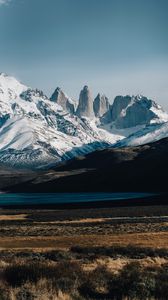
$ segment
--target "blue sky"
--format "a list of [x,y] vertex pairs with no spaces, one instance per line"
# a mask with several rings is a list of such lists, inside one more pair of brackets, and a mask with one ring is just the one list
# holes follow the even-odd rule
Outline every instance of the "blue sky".
[[95,97],[98,92],[103,92],[112,100],[118,94],[143,94],[154,99],[168,109],[168,0],[163,0],[0,0],[0,71],[11,74],[32,87],[37,87],[44,90],[47,95],[51,94],[54,88],[58,86],[62,87],[67,94],[74,98],[78,97],[80,89],[86,84],[90,86]]

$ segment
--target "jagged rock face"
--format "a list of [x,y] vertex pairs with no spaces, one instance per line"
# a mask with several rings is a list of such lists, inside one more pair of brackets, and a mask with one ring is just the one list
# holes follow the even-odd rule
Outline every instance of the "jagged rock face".
[[117,127],[117,125],[115,123],[118,119],[119,116],[122,115],[122,111],[126,109],[127,107],[131,102],[131,97],[129,96],[116,96],[112,105],[110,105],[108,110],[107,111],[101,118],[101,123],[103,124],[114,123],[114,126]]
[[96,117],[101,117],[109,110],[110,106],[108,99],[105,95],[102,95],[102,97],[99,93],[96,98],[94,100],[93,106],[94,112]]
[[120,129],[134,127],[138,125],[146,125],[150,123],[150,121],[151,121],[158,118],[158,115],[156,115],[154,110],[161,110],[161,108],[153,101],[145,97],[141,96],[117,96],[114,100],[114,102],[112,106],[111,105],[110,114],[108,110],[103,119],[105,124],[106,123],[111,122],[116,128]]
[[66,111],[71,114],[74,114],[75,110],[74,103],[73,105],[71,98],[70,100],[58,86],[52,95],[50,99],[51,101],[55,102],[59,105]]
[[93,99],[90,91],[88,87],[89,86],[84,86],[84,87],[80,93],[79,100],[78,108],[77,109],[76,114],[80,117],[85,117],[92,118],[94,117],[93,104]]
[[118,117],[122,115],[122,111],[127,108],[127,107],[131,102],[131,97],[129,96],[118,96],[116,97],[115,98],[113,104],[111,108],[111,113],[112,121],[115,121]]
[[37,98],[41,99],[46,100],[48,99],[46,95],[43,93],[44,92],[38,89],[33,89],[29,88],[25,91],[23,91],[20,95],[20,97],[24,100],[31,102],[33,101],[33,98]]

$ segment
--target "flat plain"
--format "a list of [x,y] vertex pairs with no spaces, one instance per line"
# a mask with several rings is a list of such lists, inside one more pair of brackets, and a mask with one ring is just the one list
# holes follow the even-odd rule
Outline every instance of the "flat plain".
[[41,249],[50,248],[67,250],[74,245],[83,246],[99,246],[134,245],[161,248],[168,248],[168,206],[160,206],[121,207],[108,208],[66,209],[5,209],[0,209],[0,249],[16,249],[37,248]]
[[[144,295],[153,295],[153,282],[157,282],[155,289],[156,299],[159,299],[168,291],[167,286],[159,290],[162,282],[167,282],[168,250],[168,205],[154,205],[152,206],[111,207],[76,209],[31,209],[27,208],[17,209],[0,209],[0,296],[4,299],[41,299],[61,299],[82,299],[108,299],[114,299],[123,288],[120,284],[126,284],[126,294],[122,295],[120,299],[128,299],[124,296],[136,292],[140,289],[129,284],[127,275],[137,277],[138,286],[144,283],[143,299],[155,299]],[[151,286],[145,286],[150,279]],[[113,284],[117,284],[114,290],[111,290]],[[141,297],[138,293],[136,300]]]

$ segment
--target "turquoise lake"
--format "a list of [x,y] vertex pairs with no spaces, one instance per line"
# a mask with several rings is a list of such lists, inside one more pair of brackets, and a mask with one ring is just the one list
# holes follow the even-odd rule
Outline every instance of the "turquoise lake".
[[0,194],[0,206],[32,205],[56,204],[79,203],[91,202],[108,201],[112,201],[134,199],[143,198],[149,197],[157,194],[151,193],[20,193],[16,194]]

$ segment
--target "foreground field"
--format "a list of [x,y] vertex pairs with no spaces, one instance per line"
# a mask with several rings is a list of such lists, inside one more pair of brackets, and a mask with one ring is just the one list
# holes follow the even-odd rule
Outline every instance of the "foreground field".
[[32,237],[6,237],[8,238],[1,237],[0,249],[36,249],[68,249],[74,245],[77,245],[85,247],[99,246],[105,247],[109,246],[118,245],[125,246],[134,245],[146,247],[159,248],[168,248],[168,232],[158,232],[156,233],[152,232],[150,233],[132,233],[101,235],[95,235],[95,234],[84,236],[86,235],[82,235],[76,236],[77,235],[68,236],[48,237],[44,236]]
[[168,299],[168,206],[147,206],[145,207],[133,207],[92,209],[52,210],[32,210],[28,209],[16,210],[0,209],[0,300],[48,300],[65,299],[69,300],[100,299],[144,299]]

